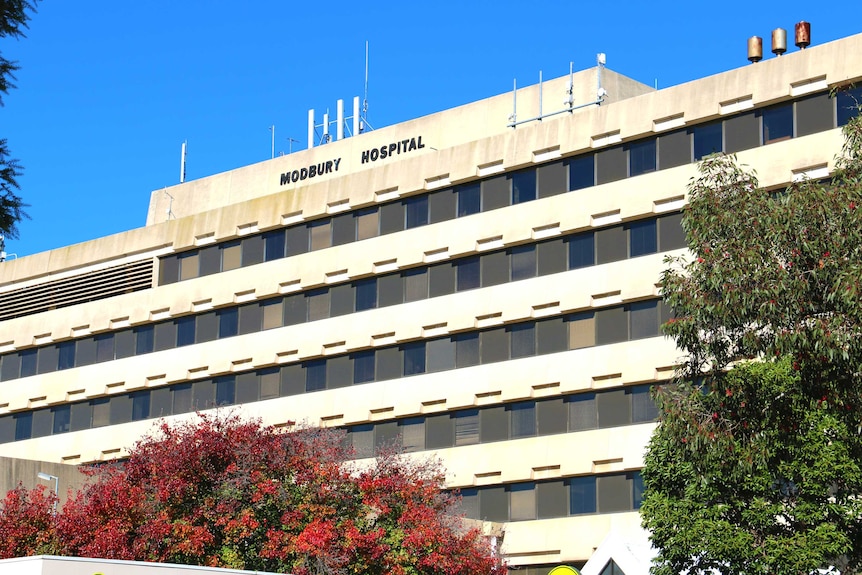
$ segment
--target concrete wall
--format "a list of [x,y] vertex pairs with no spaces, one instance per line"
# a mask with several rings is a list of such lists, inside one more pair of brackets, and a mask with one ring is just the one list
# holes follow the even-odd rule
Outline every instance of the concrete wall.
[[47,487],[48,491],[54,491],[54,480],[41,480],[36,476],[40,472],[59,477],[59,485],[60,505],[65,502],[70,490],[74,492],[82,487],[86,480],[86,476],[82,474],[77,466],[60,463],[8,457],[0,457],[0,494],[4,495],[8,491],[17,487],[19,483],[29,490],[39,485]]

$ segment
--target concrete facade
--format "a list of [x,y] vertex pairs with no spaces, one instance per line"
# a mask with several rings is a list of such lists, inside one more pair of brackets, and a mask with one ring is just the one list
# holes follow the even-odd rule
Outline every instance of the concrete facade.
[[[762,185],[778,189],[797,177],[827,176],[843,143],[839,125],[848,112],[828,91],[862,78],[862,34],[659,91],[605,70],[606,102],[510,128],[511,93],[152,193],[146,227],[0,264],[0,455],[74,464],[116,459],[162,416],[179,419],[218,403],[276,425],[299,421],[347,428],[360,456],[394,439],[408,451],[441,456],[450,488],[462,489],[467,515],[506,523],[503,551],[512,566],[537,570],[560,562],[581,566],[608,533],[636,529],[643,450],[654,425],[644,391],[671,376],[679,351],[657,331],[665,315],[656,286],[665,256],[684,253],[678,221],[697,153],[712,142],[755,169]],[[574,105],[595,99],[596,69],[575,74]],[[568,83],[568,77],[545,82],[543,110],[555,111]],[[537,115],[539,89],[518,90],[518,119]],[[169,217],[167,191],[174,199]]]

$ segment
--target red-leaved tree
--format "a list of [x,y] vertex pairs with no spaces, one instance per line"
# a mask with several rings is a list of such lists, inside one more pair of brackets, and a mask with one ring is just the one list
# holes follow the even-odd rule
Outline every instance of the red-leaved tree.
[[[22,537],[20,543],[0,548],[2,557],[33,554],[49,546],[56,554],[216,566],[308,575],[329,574],[410,575],[499,573],[503,570],[484,539],[474,530],[465,530],[453,512],[453,498],[442,490],[443,474],[440,464],[392,454],[378,458],[376,465],[360,468],[351,464],[340,432],[312,427],[286,431],[234,416],[201,416],[181,424],[160,423],[155,432],[135,444],[126,462],[91,469],[91,482],[68,500],[60,513],[52,517],[47,501],[41,507],[47,542]],[[35,511],[25,510],[28,494],[21,490],[10,493],[0,519],[0,527],[15,530],[19,516],[31,534]]]

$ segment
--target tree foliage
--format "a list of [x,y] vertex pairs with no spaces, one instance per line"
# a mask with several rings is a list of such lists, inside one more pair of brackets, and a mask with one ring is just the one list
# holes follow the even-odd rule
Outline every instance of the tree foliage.
[[30,505],[41,504],[42,513],[17,511],[28,496],[19,489],[0,515],[0,529],[7,524],[23,533],[31,533],[37,523],[47,541],[18,538],[19,544],[0,548],[0,557],[37,553],[50,547],[56,554],[216,566],[307,575],[316,574],[497,574],[499,567],[486,541],[474,530],[463,529],[459,518],[450,514],[454,498],[442,490],[443,473],[438,462],[413,460],[393,454],[380,457],[375,465],[359,468],[349,464],[339,431],[305,428],[287,432],[230,416],[199,416],[197,420],[175,425],[161,423],[156,432],[135,444],[126,463],[93,468],[91,482],[69,500],[46,526],[44,510],[52,503],[30,494]]
[[[17,179],[23,173],[20,163],[9,155],[7,140],[0,137],[0,235],[4,234],[17,238],[17,223],[28,215],[23,211],[27,206],[17,194],[20,188]],[[34,3],[27,0],[0,0],[0,40],[6,37],[19,38],[24,36],[23,32],[29,19],[28,11],[35,11]],[[0,106],[3,106],[3,96],[8,94],[8,90],[16,86],[11,81],[15,79],[14,73],[19,69],[17,62],[6,59],[0,50]]]
[[664,297],[676,316],[663,328],[686,354],[679,372],[680,383],[661,387],[656,397],[661,409],[660,424],[649,445],[643,474],[647,490],[641,514],[659,554],[652,570],[657,575],[706,572],[807,574],[830,567],[853,573],[862,565],[862,301],[862,125],[857,117],[845,128],[846,144],[830,181],[800,181],[779,192],[759,189],[755,175],[737,166],[733,157],[719,155],[707,158],[700,164],[700,176],[689,185],[689,201],[683,221],[691,257],[671,259],[661,281]]

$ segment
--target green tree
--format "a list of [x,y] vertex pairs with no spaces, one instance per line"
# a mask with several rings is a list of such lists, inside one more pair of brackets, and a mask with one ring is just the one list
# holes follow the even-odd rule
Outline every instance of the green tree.
[[[0,236],[5,235],[17,237],[17,223],[28,215],[23,210],[27,206],[17,193],[20,188],[17,179],[23,172],[20,163],[10,156],[6,139],[0,138]],[[19,38],[24,36],[23,32],[29,19],[28,11],[35,11],[34,4],[27,0],[0,0],[0,40],[6,37]],[[10,82],[15,79],[14,73],[19,69],[18,62],[7,60],[0,51],[0,106],[3,106],[3,95],[8,94],[8,89],[16,87]]]
[[862,125],[857,117],[845,129],[845,145],[830,181],[801,181],[780,192],[759,189],[755,176],[737,166],[733,157],[713,156],[700,163],[700,176],[689,185],[689,201],[683,221],[691,257],[671,259],[660,284],[675,317],[663,327],[685,354],[676,383],[662,387],[655,395],[661,409],[660,423],[649,445],[643,474],[647,490],[642,510],[643,523],[659,553],[652,571],[657,575],[690,572],[811,574],[817,569],[836,567],[844,573],[856,572],[862,564],[862,312]]

